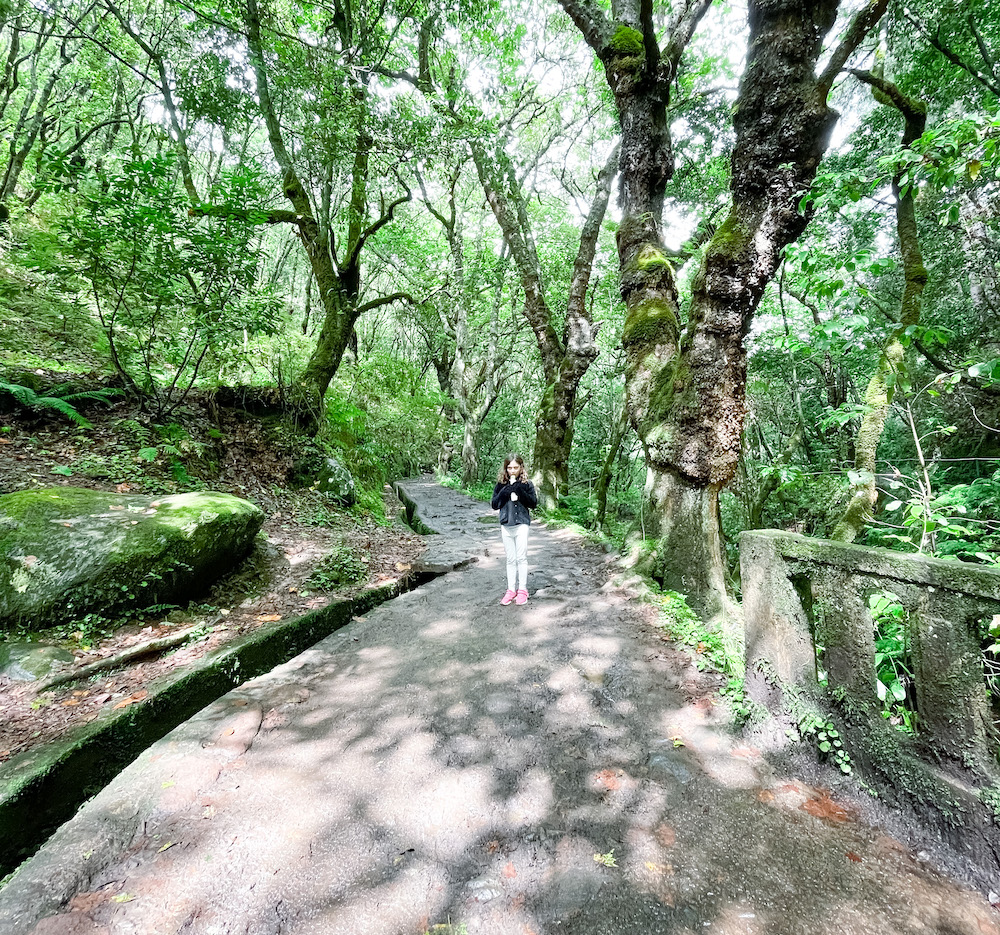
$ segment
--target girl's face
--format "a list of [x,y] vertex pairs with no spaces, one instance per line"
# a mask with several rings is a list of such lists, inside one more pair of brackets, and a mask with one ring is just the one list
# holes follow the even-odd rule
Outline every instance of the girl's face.
[[520,463],[516,461],[513,461],[509,463],[507,470],[510,478],[515,479],[519,477],[523,468]]

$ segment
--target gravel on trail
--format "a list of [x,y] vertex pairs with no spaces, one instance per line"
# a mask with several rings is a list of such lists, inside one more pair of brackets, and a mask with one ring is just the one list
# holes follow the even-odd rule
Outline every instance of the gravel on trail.
[[760,755],[727,732],[709,691],[711,677],[696,672],[684,653],[661,641],[645,607],[606,582],[612,571],[606,556],[568,532],[533,527],[529,542],[531,600],[524,606],[498,604],[505,586],[503,548],[489,508],[423,478],[403,485],[427,524],[437,530],[424,561],[466,565],[372,611],[280,667],[219,699],[146,751],[70,821],[0,889],[0,932],[7,935],[522,935],[713,932],[728,935],[1000,935],[1000,917],[983,896],[938,875],[897,840],[865,823],[822,790],[777,774]]

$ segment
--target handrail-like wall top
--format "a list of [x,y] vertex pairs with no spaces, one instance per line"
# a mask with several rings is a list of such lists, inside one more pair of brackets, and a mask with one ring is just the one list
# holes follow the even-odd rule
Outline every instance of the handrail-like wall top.
[[830,566],[850,573],[945,590],[983,600],[1000,602],[1000,569],[953,560],[938,559],[920,554],[908,554],[887,549],[849,544],[827,539],[819,539],[777,530],[752,530],[741,533],[741,551],[755,541],[765,541],[787,562]]

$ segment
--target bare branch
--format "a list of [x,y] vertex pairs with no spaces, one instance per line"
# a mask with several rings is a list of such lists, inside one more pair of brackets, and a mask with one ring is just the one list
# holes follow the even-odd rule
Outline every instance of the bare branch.
[[865,7],[860,10],[852,21],[839,45],[834,51],[819,80],[817,89],[824,100],[829,93],[834,81],[852,54],[885,13],[889,0],[869,0]]
[[559,0],[560,4],[581,32],[589,45],[599,54],[609,42],[613,33],[612,25],[608,20],[601,7],[595,0]]

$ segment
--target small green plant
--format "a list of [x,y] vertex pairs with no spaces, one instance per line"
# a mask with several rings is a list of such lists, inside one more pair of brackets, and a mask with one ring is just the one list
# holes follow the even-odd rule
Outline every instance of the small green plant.
[[12,398],[20,407],[36,413],[55,413],[83,427],[90,427],[91,423],[77,410],[76,405],[85,402],[99,402],[110,404],[112,398],[122,392],[116,389],[103,389],[95,391],[76,392],[71,388],[54,387],[43,395],[28,387],[17,384],[0,382],[0,394]]
[[379,525],[386,526],[392,525],[385,515],[385,504],[380,491],[359,487],[356,491],[356,501],[350,512],[356,516],[369,517]]
[[614,855],[614,848],[604,854],[596,853],[593,856],[594,861],[606,867],[613,868],[618,867]]
[[848,775],[852,773],[853,769],[851,758],[844,748],[839,733],[832,721],[812,712],[803,712],[799,715],[797,726],[800,738],[808,739],[814,743],[820,758],[824,760],[828,759],[838,766],[842,773]]
[[657,591],[653,590],[661,609],[660,624],[670,638],[695,650],[695,664],[701,670],[711,667],[733,678],[742,679],[744,672],[742,656],[737,647],[731,646],[724,633],[705,622],[689,607],[685,595],[671,590]]
[[78,644],[82,649],[87,650],[100,641],[109,637],[120,623],[96,613],[88,613],[82,617],[67,623],[48,629],[45,633],[55,639],[72,641]]
[[978,793],[979,797],[983,804],[990,808],[997,819],[1000,820],[1000,786],[994,785],[979,789]]
[[875,627],[875,650],[876,686],[879,699],[883,705],[882,715],[894,726],[907,733],[914,733],[916,715],[907,699],[913,679],[907,630],[907,614],[897,595],[888,591],[873,593],[869,598],[869,607]]
[[307,589],[329,591],[348,586],[366,577],[368,570],[369,556],[360,556],[350,547],[342,546],[329,554],[317,565],[303,587]]

